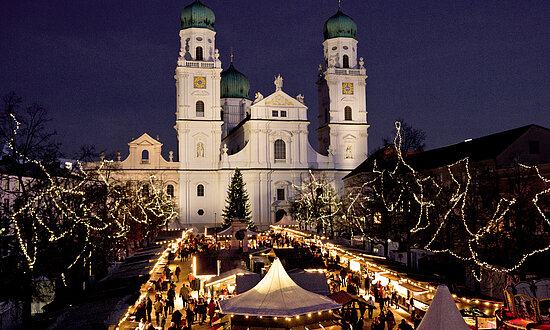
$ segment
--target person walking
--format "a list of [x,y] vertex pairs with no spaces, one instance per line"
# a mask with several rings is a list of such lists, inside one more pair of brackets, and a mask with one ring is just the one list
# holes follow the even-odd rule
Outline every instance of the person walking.
[[175,273],[177,280],[178,283],[179,281],[179,277],[181,273],[181,270],[179,266],[178,265],[175,271]]
[[191,329],[194,322],[194,313],[190,306],[188,306],[186,312],[186,316],[188,327],[188,329]]
[[212,320],[215,313],[215,311],[216,305],[213,299],[210,299],[210,301],[207,307],[208,311],[208,314],[210,325],[212,325]]
[[368,304],[368,318],[371,319],[372,319],[373,315],[373,311],[375,308],[375,303],[372,297],[373,296],[369,296],[369,298],[367,302]]
[[386,314],[385,312],[386,317],[385,317],[388,329],[388,330],[392,330],[395,327],[396,323],[395,318],[393,314],[390,309],[387,309]]
[[162,301],[163,300],[159,299],[154,303],[154,307],[155,313],[157,326],[160,326],[160,315],[163,314],[163,306]]
[[153,306],[152,299],[151,301],[150,297],[147,297],[146,302],[146,306],[147,322],[151,323],[151,317]]
[[186,307],[188,302],[188,298],[189,296],[190,290],[187,284],[182,284],[182,287],[180,288],[179,295],[183,302],[183,307]]

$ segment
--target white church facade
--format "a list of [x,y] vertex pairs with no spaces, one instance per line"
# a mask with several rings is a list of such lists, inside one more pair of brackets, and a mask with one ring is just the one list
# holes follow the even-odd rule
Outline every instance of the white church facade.
[[[179,162],[162,159],[159,143],[146,134],[130,143],[130,159],[146,156],[153,159],[160,158],[158,170],[166,172],[165,165],[170,175],[171,185],[176,191],[172,193],[179,206],[179,224],[200,227],[220,224],[228,186],[235,167],[241,170],[250,199],[253,220],[259,228],[266,228],[289,212],[293,195],[296,191],[293,186],[299,186],[308,178],[310,170],[332,180],[338,192],[343,189],[342,178],[366,159],[368,151],[368,129],[366,105],[366,70],[362,59],[357,56],[356,26],[353,20],[340,11],[327,20],[324,27],[324,64],[320,65],[318,82],[319,108],[314,114],[304,103],[303,95],[292,97],[284,92],[283,78],[279,76],[275,79],[273,93],[266,96],[256,93],[254,98],[249,98],[250,86],[246,77],[235,69],[232,62],[224,72],[215,43],[214,12],[197,0],[184,8],[181,16],[180,49],[175,72],[177,103],[175,129],[177,133]],[[308,116],[317,115],[319,123],[317,130],[319,150],[315,150],[309,143]],[[151,164],[141,159],[120,167],[120,171],[132,170],[136,173],[152,173]],[[149,166],[149,172],[136,171],[140,166]]]

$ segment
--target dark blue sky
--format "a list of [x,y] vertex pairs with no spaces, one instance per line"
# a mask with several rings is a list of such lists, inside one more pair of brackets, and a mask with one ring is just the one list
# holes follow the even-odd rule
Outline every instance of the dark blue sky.
[[[377,0],[342,0],[342,8],[358,25],[359,56],[364,57],[367,69],[367,95],[370,151],[380,146],[382,138],[392,134],[393,120],[399,117],[427,132],[427,148],[433,148],[532,123],[550,127],[550,0],[535,1]],[[83,144],[92,144],[110,154],[120,150],[126,155],[129,140],[146,132],[155,138],[158,134],[165,145],[164,151],[176,150],[175,122],[175,83],[173,76],[179,49],[179,14],[191,0],[142,1],[82,0],[50,1],[18,0],[0,2],[0,95],[14,90],[28,103],[37,101],[49,109],[65,153],[69,156]],[[316,123],[317,108],[316,81],[317,68],[322,59],[323,23],[337,11],[337,0],[268,1],[264,0],[203,0],[216,14],[216,46],[220,51],[224,69],[229,65],[229,48],[234,47],[236,68],[249,77],[252,97],[257,90],[268,96],[274,89],[273,76],[280,73],[284,79],[284,90],[292,96],[303,92],[311,121]]]

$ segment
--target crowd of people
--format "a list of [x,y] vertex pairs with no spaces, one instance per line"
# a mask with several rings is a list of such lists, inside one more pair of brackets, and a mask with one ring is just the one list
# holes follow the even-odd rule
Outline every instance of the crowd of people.
[[[135,321],[139,320],[138,330],[160,329],[191,329],[195,325],[207,325],[214,329],[221,327],[216,321],[222,316],[217,313],[217,302],[213,299],[196,293],[197,289],[193,284],[198,282],[191,273],[183,274],[179,264],[175,262],[176,266],[173,271],[167,265],[157,280],[153,284],[150,294],[139,303],[135,311]],[[389,286],[384,287],[378,282],[373,283],[372,276],[357,273],[344,268],[327,272],[329,288],[331,293],[343,291],[353,295],[359,295],[360,289],[364,289],[367,293],[365,297],[367,304],[361,303],[356,311],[342,315],[345,324],[358,328],[366,328],[370,321],[370,329],[375,330],[389,329],[410,330],[414,327],[403,318],[398,325],[391,308],[399,307],[396,291]],[[181,262],[187,261],[189,257],[198,252],[224,248],[222,243],[210,240],[202,235],[192,236],[180,242],[171,253],[169,259],[174,260],[179,258]],[[273,234],[256,241],[257,246],[272,247],[305,247],[302,243],[285,235]],[[332,257],[316,249],[312,254],[323,258],[327,266],[339,264],[338,256]],[[420,322],[421,318],[413,313],[411,321],[416,329]],[[375,316],[374,312],[377,308],[380,312]],[[181,299],[181,305],[176,303],[177,299]],[[175,305],[183,307],[178,309]]]

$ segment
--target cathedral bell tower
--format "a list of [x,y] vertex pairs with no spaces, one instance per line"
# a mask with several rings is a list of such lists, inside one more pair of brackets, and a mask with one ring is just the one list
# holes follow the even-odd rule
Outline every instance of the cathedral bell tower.
[[366,104],[366,71],[363,60],[357,57],[356,23],[341,11],[339,6],[337,13],[331,17],[325,22],[323,30],[324,38],[323,46],[324,50],[324,64],[319,66],[318,92],[319,98],[318,131],[318,143],[320,152],[331,157],[336,169],[354,169],[366,159],[368,154],[368,131]]
[[214,28],[215,16],[211,9],[197,0],[184,8],[181,15],[181,26],[180,35],[181,45],[175,74],[177,94],[176,128],[178,136],[180,169],[218,169],[221,139],[221,127],[223,123],[221,117],[220,92],[221,66],[218,51],[215,47],[215,38],[216,32]]

